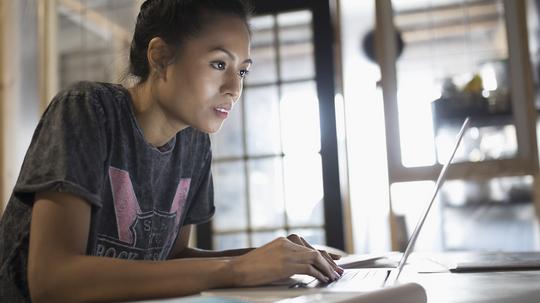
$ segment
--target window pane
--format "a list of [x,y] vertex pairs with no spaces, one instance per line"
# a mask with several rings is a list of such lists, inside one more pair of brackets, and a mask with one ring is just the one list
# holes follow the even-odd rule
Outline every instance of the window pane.
[[236,104],[228,118],[224,122],[222,128],[216,133],[211,135],[212,145],[213,157],[217,159],[225,157],[240,157],[244,155],[243,148],[242,119],[241,104]]
[[65,88],[75,82],[83,80],[94,81],[117,82],[127,67],[129,48],[138,8],[135,2],[130,0],[89,0],[85,1],[57,1],[58,29],[57,39],[58,54],[59,88]]
[[533,201],[533,176],[518,176],[516,177],[500,177],[487,180],[449,180],[445,182],[445,186],[441,189],[440,196],[443,205],[447,206],[456,207],[494,203],[492,204],[509,204],[528,203]]
[[[449,251],[513,251],[517,252],[530,251],[537,251],[537,222],[533,203],[519,203],[517,204],[497,204],[489,206],[476,206],[460,207],[456,208],[452,207],[444,209],[444,223],[445,249]],[[471,231],[474,231],[474,237],[471,237]]]
[[260,16],[252,18],[250,22],[252,29],[251,54],[254,63],[246,80],[246,84],[247,86],[260,83],[269,83],[277,81],[276,52],[274,28],[274,16]]
[[320,134],[319,113],[318,100],[315,82],[309,82],[283,85],[281,104],[283,150],[285,154],[290,154],[315,153],[320,151]]
[[285,185],[285,198],[289,226],[314,225],[323,225],[323,186],[321,162],[321,158],[319,154],[304,154],[306,155],[284,156]]
[[[510,158],[515,155],[513,147],[518,144],[505,126],[513,123],[508,75],[508,52],[503,0],[475,1],[449,0],[443,1],[427,0],[412,3],[405,0],[393,0],[393,6],[396,10],[394,20],[404,43],[401,56],[397,59],[398,102],[400,142],[403,164],[409,167],[429,165],[446,160],[438,157],[447,147],[439,145],[448,141],[444,136],[448,129],[458,129],[467,116],[472,116],[473,126],[488,127],[475,133],[478,137],[467,148],[474,151],[456,159],[457,162],[491,159]],[[503,150],[495,142],[506,142],[509,147]]]
[[249,155],[268,154],[281,154],[280,124],[278,94],[277,86],[266,86],[268,87],[253,88],[247,89],[244,94],[244,104],[246,112],[247,126],[246,124],[247,138],[247,147]]
[[65,53],[60,56],[60,87],[65,88],[71,84],[80,81],[98,81],[107,82],[112,81],[111,76],[113,74],[112,67],[112,55],[108,49],[96,49],[94,50],[79,50],[75,52]]
[[[112,22],[103,25],[111,32],[118,29],[112,27],[118,26],[129,32],[133,32],[136,22],[136,18],[139,11],[139,7],[141,3],[137,3],[137,1],[129,0],[85,0],[80,2],[87,6],[87,8],[92,10],[109,19]],[[59,1],[63,3],[67,1]]]
[[304,238],[307,242],[313,245],[325,245],[326,241],[325,240],[325,233],[324,229],[320,228],[305,228],[303,229],[293,229],[292,228],[291,233],[297,234]]
[[213,221],[213,227],[215,231],[235,229],[243,229],[247,227],[247,214],[246,207],[247,203],[246,198],[245,179],[244,162],[240,161],[231,162],[213,163],[213,170],[216,212],[220,215],[216,215]]
[[252,233],[251,236],[252,246],[257,247],[259,247],[270,242],[275,239],[282,236],[286,236],[286,234],[285,230],[276,230],[278,231],[258,232]]
[[[459,148],[456,153],[455,162],[462,162],[466,161],[475,162],[488,160],[507,159],[515,157],[517,153],[517,136],[515,127],[512,123],[507,125],[478,127],[472,127],[467,131]],[[436,139],[437,147],[437,158],[440,163],[444,163],[449,157],[456,139],[459,129],[449,127],[447,128],[442,128],[438,131]]]
[[[435,184],[433,181],[417,181],[413,182],[392,183],[391,190],[392,208],[395,215],[405,220],[397,223],[405,223],[399,229],[400,246],[405,247],[408,239],[412,233],[427,204],[432,196]],[[425,222],[416,244],[415,249],[421,251],[438,251],[441,249],[440,210],[439,195]]]
[[250,172],[250,208],[253,227],[282,227],[284,223],[283,179],[282,176],[283,174],[281,158],[277,157],[272,159],[250,160],[249,164]]
[[281,80],[289,80],[307,78],[313,78],[315,73],[314,62],[313,34],[312,31],[312,17],[310,11],[301,11],[297,12],[285,13],[278,15],[279,36],[281,65]]
[[235,234],[230,234],[214,235],[214,243],[213,247],[217,250],[224,250],[231,249],[244,248],[249,246],[248,241],[248,237],[246,233],[233,233]]
[[[532,176],[521,176],[517,177],[503,177],[486,180],[448,180],[440,193],[440,200],[443,207],[442,220],[443,218],[444,250],[450,250],[523,251],[534,250],[535,245],[536,223],[533,196],[534,189]],[[470,230],[474,230],[475,237],[470,237]]]

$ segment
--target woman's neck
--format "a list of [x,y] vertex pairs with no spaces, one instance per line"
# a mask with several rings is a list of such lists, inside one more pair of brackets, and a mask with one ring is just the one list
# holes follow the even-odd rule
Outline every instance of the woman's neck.
[[128,89],[130,93],[136,119],[140,127],[147,142],[156,147],[161,147],[171,140],[178,132],[188,127],[188,125],[182,123],[177,120],[172,118],[167,112],[159,103],[156,97],[152,92],[151,85],[147,83],[138,84]]

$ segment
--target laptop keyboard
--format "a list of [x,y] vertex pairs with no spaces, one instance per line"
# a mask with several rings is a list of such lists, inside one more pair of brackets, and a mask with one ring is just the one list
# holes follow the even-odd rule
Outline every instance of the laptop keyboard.
[[356,285],[363,286],[371,288],[375,286],[380,286],[384,281],[387,275],[387,271],[378,269],[351,269],[345,271],[341,278],[336,281],[328,283],[322,283],[313,277],[305,276],[299,279],[296,279],[298,282],[290,286],[290,288],[328,288],[339,287],[343,285],[355,284]]

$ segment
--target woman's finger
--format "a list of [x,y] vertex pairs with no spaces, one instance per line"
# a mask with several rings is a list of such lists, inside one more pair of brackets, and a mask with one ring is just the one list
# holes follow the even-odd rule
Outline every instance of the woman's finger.
[[340,260],[342,256],[336,254],[330,253],[328,253],[333,260]]
[[310,249],[304,247],[305,250],[302,252],[296,252],[290,256],[292,262],[298,264],[308,264],[313,266],[316,268],[324,275],[332,281],[338,279],[340,276],[332,267],[322,256],[318,251]]
[[[300,245],[313,249],[316,249],[311,245],[302,237],[295,234],[292,234],[287,237],[287,238],[294,243]],[[329,258],[333,260],[337,260],[341,259],[342,256],[336,254],[330,253],[327,252],[327,254],[331,257]],[[321,252],[324,250],[320,250]]]
[[323,250],[319,250],[319,251],[323,256],[324,257],[328,260],[328,262],[336,266],[338,265],[335,262],[327,252]]
[[[326,251],[322,250],[317,250],[321,253],[322,253],[325,258],[328,256],[329,262],[335,264],[337,267],[337,265],[333,260],[328,254]],[[316,249],[308,243],[303,237],[299,237],[304,246],[309,247],[307,248]]]
[[292,240],[288,237],[287,238],[286,245],[287,249],[289,249],[296,252],[305,252],[306,250],[310,250],[310,249],[306,247],[299,241],[299,243],[297,243]]
[[298,245],[305,246],[307,247],[302,240],[301,237],[295,234],[290,234],[292,235],[287,236],[287,240],[288,239],[292,242]]
[[319,251],[324,258],[325,258],[327,262],[331,264],[336,272],[341,275],[344,271],[344,269],[337,265],[332,258],[327,252],[323,250],[319,250]]
[[[321,251],[317,250],[313,247],[303,238],[295,234],[292,234],[287,237],[292,243],[302,246],[311,251],[316,253],[318,260],[315,260],[315,266],[322,270],[328,272],[326,273],[332,280],[339,278],[343,274],[344,270],[337,265],[329,255],[325,251]],[[330,267],[329,270],[326,268]]]
[[331,280],[311,264],[297,264],[292,267],[293,271],[297,274],[303,274],[311,276],[319,280],[320,282],[325,283],[329,283]]
[[[326,251],[322,250],[318,250],[328,263],[330,263],[334,270],[335,271],[339,273],[340,275],[345,271],[335,263],[333,259]],[[303,237],[299,237],[299,238],[303,245],[311,249],[315,249],[314,250],[316,249],[308,243]]]
[[303,244],[305,246],[312,249],[316,249],[310,245],[304,238],[299,236],[300,240]]
[[313,265],[320,271],[327,276],[330,280],[334,280],[339,279],[340,275],[328,261],[323,257],[321,253],[316,250],[310,249],[304,255],[307,262],[309,262]]

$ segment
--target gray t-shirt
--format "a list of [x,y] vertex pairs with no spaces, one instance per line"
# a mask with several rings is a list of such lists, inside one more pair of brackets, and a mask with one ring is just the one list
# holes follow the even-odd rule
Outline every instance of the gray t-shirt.
[[210,168],[212,156],[209,135],[190,127],[179,132],[170,142],[158,149],[146,142],[135,118],[131,98],[128,91],[120,85],[103,83],[81,82],[60,93],[54,98],[38,125],[27,153],[18,179],[0,224],[0,302],[11,302],[30,301],[27,280],[28,240],[32,206],[36,192],[53,191],[71,193],[84,199],[92,206],[91,223],[87,249],[87,255],[140,260],[163,260],[168,258],[182,225],[206,223],[213,216],[214,210],[212,177]]

